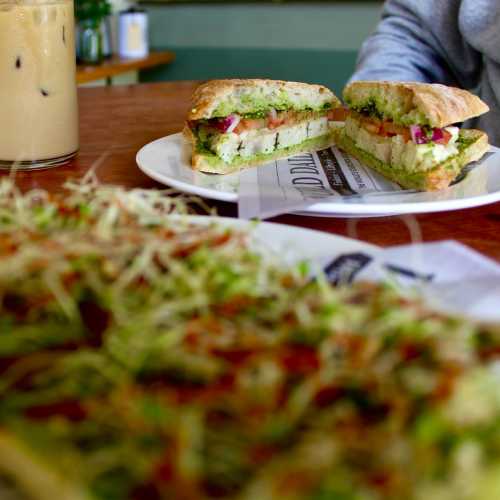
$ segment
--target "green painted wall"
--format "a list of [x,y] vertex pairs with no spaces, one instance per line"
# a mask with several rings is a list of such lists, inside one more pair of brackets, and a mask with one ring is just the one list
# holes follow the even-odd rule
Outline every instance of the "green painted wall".
[[217,78],[246,78],[257,77],[300,81],[325,84],[339,93],[354,70],[357,52],[361,44],[374,28],[378,21],[382,2],[333,2],[329,4],[310,2],[305,2],[298,4],[266,4],[156,5],[148,6],[150,25],[150,41],[153,48],[175,50],[178,59],[172,64],[141,72],[139,81],[146,82],[173,80],[201,80]]
[[379,18],[382,2],[341,2],[323,3],[309,2],[286,4],[242,4],[224,5],[220,4],[202,5],[149,5],[150,39],[152,47],[212,47],[325,49],[343,51],[358,50],[362,42],[374,28]]
[[185,80],[202,80],[218,78],[265,78],[315,83],[325,85],[339,94],[354,70],[356,55],[356,51],[335,51],[320,49],[273,49],[251,48],[199,48],[179,47],[175,49],[177,60],[172,64],[142,71],[140,75],[140,82],[147,82]]

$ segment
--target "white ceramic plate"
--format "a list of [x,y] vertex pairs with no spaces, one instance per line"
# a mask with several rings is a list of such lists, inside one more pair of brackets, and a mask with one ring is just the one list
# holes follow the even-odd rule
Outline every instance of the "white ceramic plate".
[[291,263],[302,260],[308,260],[320,266],[325,265],[341,255],[362,252],[368,253],[374,257],[383,250],[380,247],[367,243],[345,237],[308,229],[282,224],[263,222],[258,223],[231,218],[199,216],[190,216],[185,220],[203,224],[217,223],[237,229],[250,230],[253,237],[252,239],[257,245],[257,249],[267,249],[274,253],[287,262]]
[[[339,197],[335,200],[312,205],[302,212],[311,215],[352,217],[369,216],[376,216],[447,211],[475,207],[500,201],[500,162],[497,155],[491,155],[476,168],[472,169],[464,180],[446,190],[435,192],[425,192],[405,191],[350,197]],[[136,159],[138,166],[145,174],[161,183],[171,186],[181,191],[207,198],[236,203],[238,198],[239,173],[220,176],[193,171],[189,165],[189,147],[181,134],[175,134],[157,140],[146,145],[138,153]]]

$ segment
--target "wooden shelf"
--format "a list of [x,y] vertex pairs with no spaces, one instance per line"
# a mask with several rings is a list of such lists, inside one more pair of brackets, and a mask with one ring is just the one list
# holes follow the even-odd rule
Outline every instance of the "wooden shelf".
[[98,65],[77,65],[76,79],[78,84],[85,83],[101,79],[107,79],[120,74],[132,71],[149,68],[165,64],[169,64],[175,60],[175,56],[174,52],[165,51],[161,52],[152,52],[147,57],[134,59],[128,58],[122,58],[118,56],[113,56],[102,63]]

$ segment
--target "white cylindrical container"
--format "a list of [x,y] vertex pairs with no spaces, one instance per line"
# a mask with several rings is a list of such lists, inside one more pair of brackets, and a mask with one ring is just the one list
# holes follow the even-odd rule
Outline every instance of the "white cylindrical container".
[[73,157],[78,149],[78,114],[75,69],[74,9],[72,0],[0,0],[0,108],[2,123],[0,138],[0,168],[34,169],[60,165]]
[[146,11],[133,7],[125,11],[120,12],[118,29],[119,35],[118,52],[121,57],[130,58],[138,58],[147,56],[149,52],[148,35],[148,19]]

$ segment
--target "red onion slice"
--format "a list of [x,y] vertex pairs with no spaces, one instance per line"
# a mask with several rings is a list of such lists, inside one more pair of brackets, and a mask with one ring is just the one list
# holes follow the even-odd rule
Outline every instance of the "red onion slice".
[[226,131],[226,133],[232,133],[236,128],[239,124],[241,120],[241,118],[239,115],[233,114],[227,118],[232,120]]
[[422,127],[417,125],[414,125],[410,127],[411,136],[414,143],[418,145],[425,144],[429,142],[424,131]]
[[439,128],[435,128],[434,130],[433,128],[432,141],[436,142],[441,141],[444,139],[444,134],[443,130]]
[[232,114],[224,118],[217,119],[211,120],[212,126],[213,126],[222,133],[229,133],[233,132],[238,125],[241,119],[239,115]]
[[438,128],[429,129],[427,130],[423,127],[416,125],[410,127],[411,136],[414,143],[418,145],[427,144],[433,142],[440,144],[444,143],[446,140],[445,134],[446,134],[445,130]]

